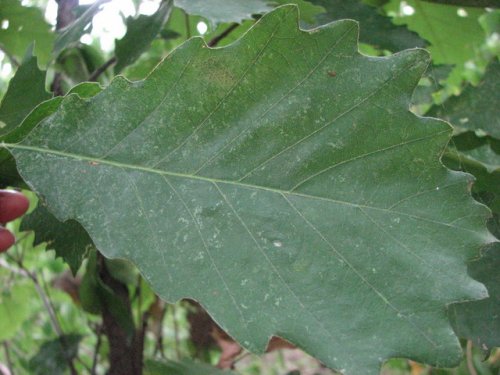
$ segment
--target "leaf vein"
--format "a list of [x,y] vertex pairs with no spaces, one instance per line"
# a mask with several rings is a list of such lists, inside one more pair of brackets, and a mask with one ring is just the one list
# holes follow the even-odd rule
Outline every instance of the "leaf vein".
[[325,327],[321,320],[316,317],[306,306],[298,296],[292,289],[285,280],[278,269],[275,265],[271,260],[257,240],[248,227],[245,222],[237,212],[224,193],[220,188],[216,182],[213,182],[214,185],[223,199],[239,221],[251,238],[256,245],[263,257],[269,265],[280,281],[281,281],[288,291],[299,304],[303,310],[309,313],[319,325],[326,333],[331,336],[330,330]]
[[153,230],[153,226],[148,214],[145,209],[144,203],[141,197],[140,198],[139,190],[136,184],[131,177],[123,167],[121,169],[125,175],[134,191],[134,193],[139,204],[139,208],[142,213],[148,224],[148,227],[152,237],[156,243],[157,251],[160,255],[162,259],[164,265],[166,266],[167,264],[164,253],[159,245],[158,239],[156,234]]
[[236,308],[239,313],[242,323],[247,327],[247,322],[244,317],[243,313],[238,304],[220,270],[217,265],[201,232],[198,222],[182,197],[164,174],[163,176],[164,180],[179,200],[191,218],[196,229],[197,233],[203,244],[205,251],[209,258],[219,278],[223,284],[224,288],[227,292],[232,302]]
[[170,172],[146,167],[127,164],[109,160],[103,160],[85,156],[67,153],[55,150],[51,150],[33,146],[28,146],[20,144],[10,144],[1,142],[0,147],[4,147],[8,149],[16,149],[47,154],[74,159],[78,161],[94,162],[98,162],[102,164],[119,167],[167,176],[171,176],[208,182],[214,182],[234,185],[244,188],[255,189],[272,192],[280,194],[284,193],[309,199],[317,200],[354,207],[361,207],[396,214],[407,216],[415,219],[429,222],[473,233],[477,232],[468,228],[451,225],[451,224],[399,211],[395,211],[385,208],[360,204],[320,196],[316,196],[274,188],[244,183],[239,181],[224,180],[220,179],[191,175],[175,172]]
[[242,181],[249,177],[253,172],[267,164],[289,150],[295,147],[331,125],[339,119],[358,108],[372,97],[374,96],[386,86],[397,78],[404,72],[408,71],[409,67],[406,67],[399,72],[400,73],[394,75],[390,78],[385,81],[376,89],[358,102],[354,104],[346,110],[338,115],[334,119],[310,133],[302,138],[298,140],[294,143],[286,147],[261,163],[252,169],[239,179],[238,181]]
[[[278,100],[271,105],[263,114],[258,117],[255,121],[256,122],[260,121],[293,92],[297,89],[311,77],[320,67],[325,61],[333,52],[338,45],[352,30],[356,26],[353,26],[343,34],[331,48],[327,52],[320,60],[318,64],[311,69],[302,80],[301,80]],[[216,154],[204,162],[193,174],[198,174],[206,165],[211,163],[215,159],[228,147],[241,136],[250,130],[246,128],[233,138],[227,143],[221,149],[216,152]]]
[[169,152],[163,157],[150,166],[153,168],[169,158],[173,154],[185,145],[208,121],[218,110],[226,100],[234,91],[247,75],[252,67],[254,67],[257,62],[263,55],[263,54],[272,41],[274,36],[278,31],[281,27],[281,22],[279,22],[276,27],[270,35],[264,46],[260,50],[255,57],[248,65],[241,76],[221,99],[216,105],[212,111],[207,114],[207,115],[179,145]]
[[345,263],[359,278],[362,282],[366,284],[369,288],[373,290],[378,297],[397,314],[397,317],[402,317],[426,339],[432,346],[437,347],[437,344],[429,337],[425,333],[420,330],[420,327],[416,326],[409,318],[409,317],[405,315],[382,294],[374,285],[369,282],[367,278],[363,276],[361,272],[357,270],[341,252],[337,250],[329,240],[323,235],[319,229],[315,227],[291,201],[287,198],[285,194],[281,193],[282,196],[296,213],[300,216],[311,229],[328,245],[335,255]]

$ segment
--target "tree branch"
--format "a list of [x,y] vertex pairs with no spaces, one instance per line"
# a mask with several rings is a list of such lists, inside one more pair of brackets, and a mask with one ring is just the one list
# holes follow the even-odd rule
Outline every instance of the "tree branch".
[[88,79],[88,81],[93,82],[97,81],[97,78],[103,73],[111,66],[115,64],[117,60],[115,56],[113,56],[101,66],[98,68],[93,72],[91,74]]
[[[58,6],[56,26],[57,31],[62,29],[70,24],[75,20],[75,16],[72,11],[79,4],[79,0],[56,0]],[[61,72],[55,72],[54,79],[51,85],[51,89],[55,96],[60,96],[64,95],[62,87],[62,83],[63,81]]]
[[472,344],[472,340],[468,340],[466,346],[466,357],[467,367],[470,374],[471,375],[478,375],[473,362]]
[[6,360],[7,364],[7,367],[10,373],[10,375],[14,375],[12,360],[11,359],[9,345],[7,341],[6,340],[3,344],[5,355]]
[[[144,336],[144,318],[140,328],[136,330],[131,339],[129,334],[120,324],[117,320],[106,300],[102,300],[103,305],[102,308],[103,330],[109,342],[109,362],[110,366],[107,375],[142,375],[143,352]],[[132,314],[128,286],[113,278],[107,269],[104,257],[98,252],[97,264],[99,276],[102,281],[123,304],[123,308],[127,310],[127,313]]]
[[56,25],[56,30],[60,30],[70,24],[75,20],[75,16],[72,11],[75,7],[79,5],[79,0],[56,0],[58,7]]
[[211,39],[207,44],[210,47],[214,47],[222,40],[227,37],[230,33],[236,29],[239,25],[238,23],[232,23],[229,27],[220,34]]
[[19,67],[20,65],[20,64],[14,56],[7,51],[1,43],[0,44],[0,51],[2,51],[6,57],[10,60],[11,65],[12,65],[15,67]]
[[97,340],[94,350],[92,365],[92,367],[90,373],[92,375],[96,375],[97,361],[98,361],[99,351],[102,341],[102,334],[103,328],[102,326],[98,326],[96,330]]
[[185,23],[186,33],[187,38],[185,39],[189,39],[191,38],[190,21],[189,16],[186,12],[185,15],[184,19]]

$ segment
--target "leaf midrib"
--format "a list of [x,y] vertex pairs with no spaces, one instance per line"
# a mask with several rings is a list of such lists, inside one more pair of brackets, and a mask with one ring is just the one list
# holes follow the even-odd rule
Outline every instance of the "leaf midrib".
[[[390,208],[385,208],[361,204],[324,197],[301,193],[293,190],[286,190],[230,180],[226,180],[182,173],[162,170],[143,166],[129,164],[111,160],[96,158],[70,153],[64,151],[52,150],[35,146],[19,144],[14,144],[2,142],[0,146],[8,150],[13,149],[25,150],[64,157],[87,162],[97,167],[101,164],[132,170],[140,171],[162,175],[214,183],[229,184],[237,187],[262,190],[278,194],[282,194],[304,198],[325,201],[331,203],[339,204],[356,208],[365,208],[395,214],[403,215],[412,218],[474,233],[477,233],[470,229],[462,227],[420,216],[394,210]],[[427,136],[414,139],[396,144],[348,159],[336,164],[343,164],[370,156],[376,153],[386,151],[401,146],[435,137],[450,131],[443,130]]]

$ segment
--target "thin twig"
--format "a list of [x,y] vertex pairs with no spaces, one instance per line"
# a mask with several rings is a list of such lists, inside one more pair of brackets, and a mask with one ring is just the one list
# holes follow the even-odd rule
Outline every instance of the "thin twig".
[[12,65],[19,68],[20,64],[15,57],[15,56],[8,52],[0,42],[0,51],[2,51],[6,57],[10,60],[11,65]]
[[[67,349],[67,344],[64,339],[64,334],[55,312],[52,302],[43,289],[38,279],[37,274],[33,271],[29,271],[24,265],[21,259],[14,259],[19,269],[13,267],[2,259],[0,259],[0,266],[9,270],[14,273],[27,277],[32,281],[39,296],[42,301],[50,319],[53,328],[59,338],[64,349]],[[72,359],[66,357],[72,375],[77,375]],[[17,252],[17,242],[15,248]]]
[[60,30],[64,28],[70,24],[75,20],[75,15],[72,10],[79,5],[79,0],[56,0],[58,7],[56,23],[56,30]]
[[27,276],[32,280],[39,295],[49,315],[52,326],[54,330],[58,336],[62,336],[63,332],[61,327],[57,319],[57,317],[48,296],[45,293],[38,280],[38,278],[35,272],[31,272],[27,271]]
[[[67,344],[64,339],[64,333],[58,320],[51,301],[49,297],[46,295],[39,282],[37,276],[35,272],[30,272],[26,270],[28,277],[32,280],[39,295],[49,315],[50,320],[54,330],[58,336],[64,349],[63,350],[67,348]],[[71,375],[77,375],[77,373],[72,360],[65,356],[71,371]]]
[[0,258],[0,267],[1,267],[9,271],[14,274],[20,275],[26,277],[28,277],[28,275],[23,271],[11,266],[9,263],[4,260],[5,259]]
[[98,326],[96,331],[97,337],[97,341],[95,347],[93,356],[92,367],[90,373],[92,375],[96,375],[97,362],[98,360],[99,355],[99,351],[102,341],[102,326]]
[[114,65],[117,61],[117,57],[113,56],[101,66],[98,68],[93,72],[91,74],[88,79],[88,81],[93,82],[97,81],[97,78],[103,73],[112,65]]
[[[158,335],[156,346],[156,347],[160,353],[160,357],[164,359],[166,358],[164,347],[164,342],[163,327],[167,310],[167,306],[163,301],[161,307],[162,305],[161,317],[159,322]],[[156,298],[159,299],[158,295]]]
[[[79,0],[56,0],[58,7],[57,11],[56,28],[56,32],[64,28],[70,24],[75,20],[75,15],[73,12],[74,8],[79,5]],[[56,72],[53,81],[51,85],[51,89],[55,96],[60,96],[64,95],[63,86],[63,77],[61,72]]]
[[472,341],[470,340],[468,340],[466,346],[466,357],[467,367],[470,374],[471,375],[478,375],[473,362],[472,345]]
[[120,281],[114,278],[106,267],[104,256],[98,252],[97,257],[98,276],[103,284],[113,293],[115,300],[111,301],[105,299],[101,299],[103,305],[101,311],[103,326],[103,332],[107,339],[109,347],[108,358],[109,367],[107,373],[109,375],[138,375],[142,374],[144,349],[144,333],[145,323],[141,329],[132,332],[116,319],[116,313],[112,308],[112,302],[116,306],[121,305],[123,309],[123,313],[131,317],[132,311],[128,286]]
[[[142,298],[141,279],[141,275],[139,274],[137,278],[137,284],[136,288],[135,293],[138,299],[137,308],[137,314],[138,320],[141,315],[142,307]],[[133,298],[132,301],[134,300]]]
[[173,320],[174,335],[175,341],[175,349],[177,360],[180,360],[181,357],[180,352],[180,346],[179,329],[176,315],[176,308],[175,304],[172,304]]
[[189,39],[191,38],[190,21],[189,16],[186,12],[185,15],[185,21],[186,33],[187,39]]
[[7,367],[10,373],[10,375],[14,375],[13,366],[12,361],[10,355],[9,345],[7,341],[4,341],[3,344],[5,355],[6,360],[7,364]]
[[[31,234],[32,234],[32,231],[27,231],[29,232],[26,232],[20,237],[16,239],[14,246],[14,250],[16,251],[16,255],[20,258],[18,258],[22,263],[24,259],[24,254],[23,252],[19,252],[19,248],[18,245]],[[17,263],[16,259],[13,261]]]
[[246,351],[241,354],[236,358],[233,361],[231,365],[232,370],[236,364],[237,363],[243,359],[251,355],[253,353]]
[[229,27],[220,34],[211,39],[207,44],[209,47],[213,47],[217,45],[221,40],[227,37],[230,33],[236,29],[239,25],[238,23],[232,23]]

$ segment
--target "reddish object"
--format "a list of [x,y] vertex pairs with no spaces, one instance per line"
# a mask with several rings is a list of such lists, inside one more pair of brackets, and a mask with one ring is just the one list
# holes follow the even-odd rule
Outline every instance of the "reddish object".
[[7,251],[15,242],[15,238],[13,234],[9,231],[6,229],[2,227],[0,227],[0,253]]
[[14,190],[0,190],[0,223],[5,223],[13,220],[21,216],[28,210],[29,206],[29,202],[28,198],[21,193]]

